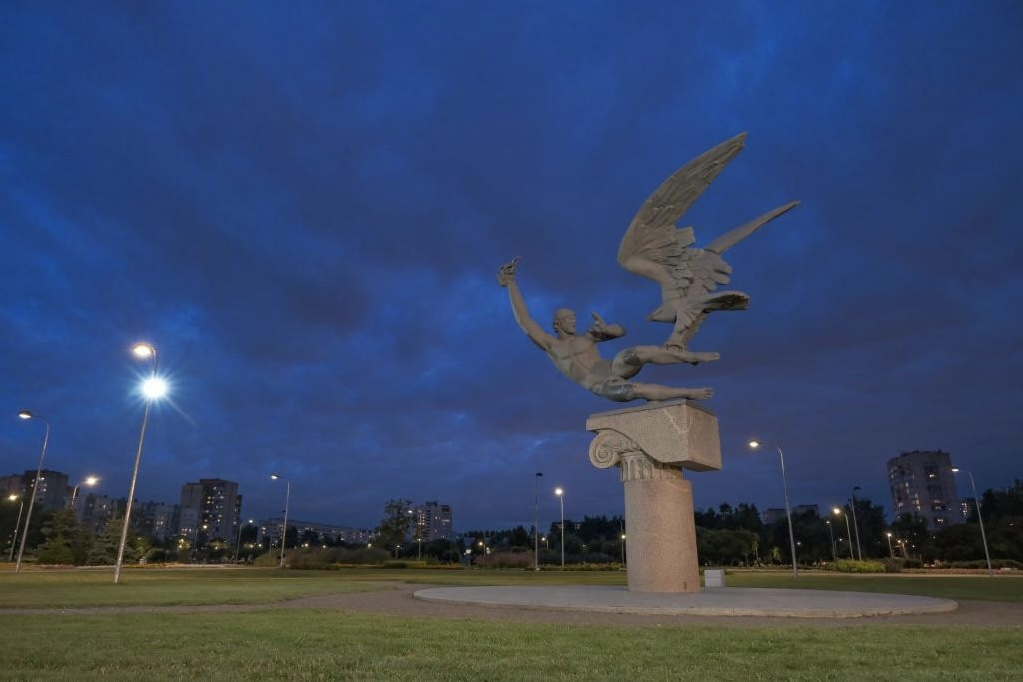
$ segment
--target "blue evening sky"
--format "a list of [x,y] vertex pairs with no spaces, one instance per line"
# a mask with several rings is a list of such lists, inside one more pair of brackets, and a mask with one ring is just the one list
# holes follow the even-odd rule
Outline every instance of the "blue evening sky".
[[734,287],[753,297],[749,311],[711,316],[692,347],[722,353],[718,364],[649,369],[640,379],[716,389],[708,405],[720,418],[724,470],[692,475],[697,508],[750,501],[762,508],[782,506],[777,456],[744,447],[751,436],[784,448],[792,504],[840,504],[857,484],[872,501],[889,506],[884,463],[906,449],[944,449],[984,487],[1002,487],[1021,477],[1023,241],[1023,4],[1008,1],[842,2],[385,1],[381,2],[5,2],[0,9],[0,416],[0,475],[35,469],[43,429],[15,418],[25,407],[47,417],[53,428],[45,465],[79,478],[97,473],[102,494],[126,496],[142,410],[135,383],[145,368],[128,351],[140,339],[156,344],[174,392],[151,416],[137,497],[176,503],[184,482],[217,476],[240,482],[246,518],[278,513],[284,493],[272,470],[291,480],[293,518],[359,526],[376,525],[389,498],[450,503],[459,529],[531,524],[534,472],[543,471],[542,526],[556,517],[555,485],[566,488],[566,516],[623,513],[617,474],[588,464],[586,416],[622,406],[603,401],[563,379],[517,327],[495,276],[498,265],[520,255],[519,280],[535,318],[546,326],[557,306],[598,312],[631,332],[606,350],[663,340],[669,327],[643,320],[660,299],[655,285],[616,266],[617,245],[637,208],[668,174],[714,144],[747,130],[747,146],[684,218],[702,243],[791,198],[803,203],[729,252]]

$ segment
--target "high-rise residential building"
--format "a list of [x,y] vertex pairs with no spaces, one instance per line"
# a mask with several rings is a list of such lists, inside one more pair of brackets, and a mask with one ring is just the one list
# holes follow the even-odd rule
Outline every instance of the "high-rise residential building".
[[924,519],[930,528],[935,530],[964,520],[949,453],[941,451],[909,451],[889,460],[887,465],[894,518],[908,514]]
[[[64,508],[70,498],[71,490],[68,484],[68,474],[44,469],[39,472],[39,486],[36,492],[36,504],[35,509],[59,510]],[[14,474],[0,478],[0,492],[5,495],[28,496],[34,488],[37,470],[29,470],[21,474]]]
[[436,501],[429,501],[414,509],[414,516],[415,526],[412,530],[413,539],[420,538],[424,543],[439,539],[452,539],[452,510],[450,505],[440,504]]
[[80,493],[75,504],[75,512],[83,526],[98,535],[103,532],[112,514],[120,508],[123,514],[123,505],[118,505],[117,501],[105,495],[90,493],[84,495]]
[[193,544],[197,544],[216,539],[234,542],[240,529],[242,496],[238,494],[238,484],[224,479],[201,479],[196,483],[187,483],[183,485],[180,499],[179,536]]

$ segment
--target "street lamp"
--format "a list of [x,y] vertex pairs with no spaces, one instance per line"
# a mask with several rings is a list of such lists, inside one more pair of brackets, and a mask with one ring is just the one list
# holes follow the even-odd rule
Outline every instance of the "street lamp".
[[45,423],[45,432],[38,466],[29,502],[29,506],[26,515],[25,526],[23,530],[15,568],[15,572],[19,573],[27,537],[35,500],[38,495],[38,488],[46,450],[50,433],[50,424],[46,419],[34,414],[26,409],[17,414],[23,420],[37,419]]
[[[239,522],[239,528],[237,544],[236,553],[236,563],[240,558],[241,537],[244,526]],[[254,519],[249,519],[247,525],[251,525],[254,521]]]
[[857,553],[857,558],[862,561],[862,555],[858,530],[858,524],[856,510],[856,499],[855,492],[861,488],[858,486],[854,486],[852,494],[852,502],[851,506],[853,517],[853,528],[855,536]]
[[564,490],[559,487],[554,490],[556,496],[558,496],[560,502],[561,516],[561,565],[564,569],[565,561],[565,552],[564,547],[565,533],[564,510]]
[[72,495],[70,501],[70,507],[73,512],[78,490],[82,485],[93,486],[101,479],[95,476],[87,476],[82,482],[74,486]]
[[536,472],[534,478],[534,565],[535,571],[540,571],[539,560],[539,518],[539,494],[538,490],[539,480],[543,475],[542,472]]
[[145,406],[131,481],[126,506],[122,530],[115,567],[114,580],[115,585],[119,583],[130,520],[144,440],[150,409],[153,401],[163,397],[167,391],[167,385],[165,381],[157,376],[157,352],[155,347],[146,343],[138,343],[132,349],[133,353],[138,359],[151,359],[151,372],[149,378],[143,381],[141,390],[145,398]]
[[846,524],[847,528],[847,537],[850,538],[849,547],[850,559],[854,559],[853,549],[851,539],[851,530],[849,524],[848,514],[841,509],[836,507],[832,509],[835,515],[842,515],[845,519]]
[[16,495],[12,494],[7,498],[11,501],[18,500],[20,499],[19,511],[11,542],[11,546],[8,561],[13,561],[14,550],[18,537],[18,531],[20,526],[21,516],[24,509],[24,501],[23,497],[20,498]]
[[[776,446],[779,455],[783,485],[783,490],[790,542],[790,546],[792,562],[793,575],[798,577],[798,572],[795,541],[789,501],[787,490],[787,485],[783,452],[780,447]],[[756,439],[749,442],[749,448],[755,449],[759,447],[760,443]]]
[[[993,576],[993,570],[984,528],[981,511],[981,501],[977,493],[974,478],[970,471],[965,471],[969,477],[973,494],[980,527],[981,531],[983,544],[989,576]],[[951,470],[955,473],[960,471],[959,467],[955,467]]]
[[825,520],[829,531],[829,536],[831,541],[831,545],[833,557],[833,561],[837,561],[837,552],[832,526],[830,520]]
[[890,558],[894,559],[894,552],[892,544],[892,532],[886,532],[887,540],[889,546],[890,554]]
[[284,521],[282,530],[280,561],[279,567],[283,569],[284,565],[288,512],[290,500],[290,481],[282,478],[278,474],[274,473],[270,475],[272,480],[284,480],[287,486],[286,489],[286,496],[284,510]]

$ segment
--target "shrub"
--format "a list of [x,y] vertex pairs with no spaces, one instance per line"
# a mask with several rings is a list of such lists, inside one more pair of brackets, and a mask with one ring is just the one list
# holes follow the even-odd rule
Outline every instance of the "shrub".
[[828,565],[828,570],[849,573],[881,573],[885,572],[885,564],[879,561],[865,560],[862,561],[858,560],[842,559],[834,562]]
[[534,558],[533,554],[505,552],[500,552],[492,554],[476,557],[474,561],[475,565],[484,568],[523,569],[528,569],[533,568],[534,562]]
[[383,563],[383,568],[390,569],[424,569],[429,567],[428,562],[424,560],[408,559],[391,559],[393,560],[388,560]]
[[900,558],[884,558],[883,563],[885,572],[890,573],[900,573],[905,567],[905,560]]

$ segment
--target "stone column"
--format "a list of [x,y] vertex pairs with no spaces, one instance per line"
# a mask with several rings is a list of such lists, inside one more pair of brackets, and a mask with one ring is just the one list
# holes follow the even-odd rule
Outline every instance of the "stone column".
[[708,411],[683,402],[673,402],[591,415],[586,427],[597,434],[590,446],[590,461],[599,468],[619,467],[624,490],[627,542],[628,586],[630,591],[674,593],[699,592],[700,586],[691,483],[683,478],[683,468],[706,471],[720,469],[720,448],[716,417]]

